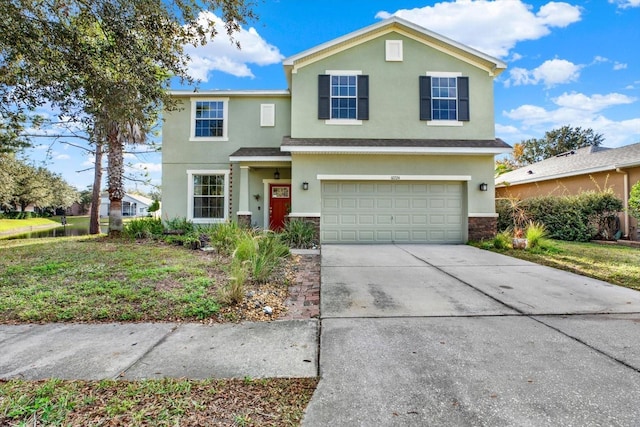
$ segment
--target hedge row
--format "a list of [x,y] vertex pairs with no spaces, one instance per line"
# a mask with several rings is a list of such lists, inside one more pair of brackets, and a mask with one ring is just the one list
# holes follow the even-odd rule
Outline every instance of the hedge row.
[[549,238],[571,241],[588,241],[595,238],[611,240],[619,230],[619,224],[617,214],[624,209],[623,203],[610,191],[603,192],[585,192],[578,195],[566,196],[543,196],[524,200],[508,199],[496,199],[496,210],[499,214],[498,223],[499,232],[511,228],[525,228],[527,221],[539,222],[545,225]]

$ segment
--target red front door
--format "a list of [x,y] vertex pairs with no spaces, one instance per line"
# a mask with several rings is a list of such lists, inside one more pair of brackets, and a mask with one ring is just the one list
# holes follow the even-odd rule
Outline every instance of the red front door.
[[270,230],[279,231],[284,227],[285,217],[289,214],[291,203],[291,195],[290,197],[291,188],[291,184],[270,184],[269,225]]

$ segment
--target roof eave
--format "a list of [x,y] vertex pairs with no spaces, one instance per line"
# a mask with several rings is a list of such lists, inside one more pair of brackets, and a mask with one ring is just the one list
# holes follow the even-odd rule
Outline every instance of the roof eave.
[[487,147],[478,148],[466,147],[360,147],[338,146],[303,146],[287,145],[280,148],[292,153],[305,154],[377,154],[400,155],[420,154],[421,155],[494,155],[503,154],[511,152],[511,148]]

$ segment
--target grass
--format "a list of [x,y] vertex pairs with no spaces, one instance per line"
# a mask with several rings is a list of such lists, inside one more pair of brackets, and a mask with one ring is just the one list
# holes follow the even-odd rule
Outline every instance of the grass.
[[219,309],[216,292],[226,279],[225,267],[228,262],[221,256],[193,251],[184,248],[146,241],[142,243],[126,240],[112,240],[105,237],[85,236],[81,237],[11,240],[0,241],[0,323],[74,321],[158,321],[199,320],[213,316]]
[[30,227],[55,226],[59,226],[60,224],[59,218],[32,218],[30,219],[0,219],[0,233],[9,232],[13,230],[18,229]]
[[530,250],[496,249],[488,245],[479,244],[483,248],[493,250],[513,257],[564,270],[605,281],[617,285],[633,289],[640,290],[640,248],[604,244],[572,242],[542,239],[538,247]]
[[41,381],[0,380],[0,425],[53,425],[76,426],[99,425],[122,426],[196,426],[235,425],[258,426],[297,426],[317,384],[317,379],[311,378],[300,379],[290,378],[286,379],[191,380],[175,379],[148,380],[131,382],[110,380],[94,381],[66,381],[54,379]]

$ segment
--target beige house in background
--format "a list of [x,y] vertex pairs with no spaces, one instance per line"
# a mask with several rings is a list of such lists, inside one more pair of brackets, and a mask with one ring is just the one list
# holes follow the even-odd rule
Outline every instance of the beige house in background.
[[[587,191],[597,191],[611,189],[623,203],[625,207],[628,206],[628,199],[631,187],[640,181],[640,143],[614,149],[603,147],[588,147],[572,151],[516,170],[502,175],[495,179],[496,198],[513,197],[519,199],[550,195],[572,195]],[[637,221],[625,212],[621,216],[620,226],[624,236],[634,240],[640,240]]]

